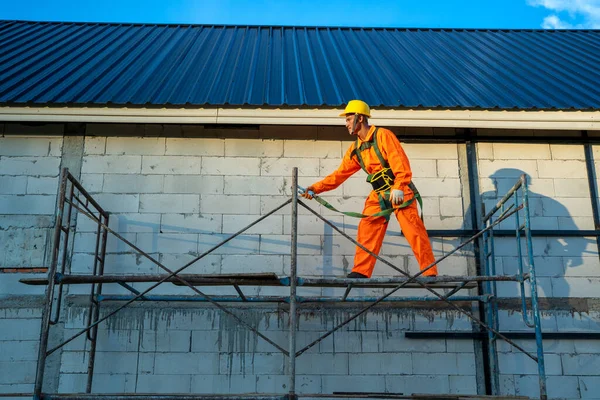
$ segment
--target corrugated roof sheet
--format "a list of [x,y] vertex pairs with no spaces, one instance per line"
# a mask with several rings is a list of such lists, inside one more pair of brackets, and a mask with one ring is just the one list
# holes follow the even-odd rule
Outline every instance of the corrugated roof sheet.
[[357,97],[373,106],[399,108],[568,109],[600,109],[600,31],[588,30],[555,31],[533,30],[474,30],[239,26],[159,25],[0,21],[0,105],[63,105],[260,106],[335,107]]

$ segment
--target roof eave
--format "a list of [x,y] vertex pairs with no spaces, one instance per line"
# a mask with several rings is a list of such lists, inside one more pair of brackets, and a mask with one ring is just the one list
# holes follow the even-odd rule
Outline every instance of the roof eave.
[[[343,123],[338,116],[340,109],[274,109],[252,108],[155,108],[63,107],[0,107],[0,121],[9,122],[68,122],[178,124],[305,125],[338,126]],[[485,110],[379,110],[373,109],[371,122],[384,126],[466,128],[513,129],[600,130],[600,110],[583,111],[517,111]]]

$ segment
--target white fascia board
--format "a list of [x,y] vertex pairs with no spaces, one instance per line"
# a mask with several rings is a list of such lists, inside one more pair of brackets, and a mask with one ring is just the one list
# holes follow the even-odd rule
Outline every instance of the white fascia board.
[[100,123],[146,123],[169,124],[195,124],[216,123],[218,109],[160,109],[138,108],[98,108],[76,107],[55,108],[45,107],[0,107],[0,120],[16,122],[77,122]]
[[[0,120],[11,122],[78,122],[101,123],[146,123],[169,124],[246,124],[269,125],[311,125],[338,126],[343,125],[343,120],[337,115],[343,110],[329,109],[233,109],[229,108],[199,109],[104,108],[70,107],[61,108],[39,107],[0,107]],[[470,128],[513,129],[591,130],[600,130],[600,111],[499,111],[465,110],[379,110],[373,109],[372,123],[384,126]]]

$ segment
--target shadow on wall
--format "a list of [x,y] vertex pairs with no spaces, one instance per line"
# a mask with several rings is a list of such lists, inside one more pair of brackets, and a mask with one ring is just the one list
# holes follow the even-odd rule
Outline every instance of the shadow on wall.
[[[580,275],[567,270],[584,266],[584,255],[597,256],[596,252],[586,250],[586,246],[596,241],[584,237],[552,236],[534,236],[532,240],[535,266],[537,275],[541,280],[538,284],[542,286],[546,295],[550,297],[554,291],[554,296],[562,297],[570,295],[569,284],[564,276],[571,275]],[[495,189],[481,193],[481,200],[484,204],[486,210],[490,210],[513,186],[522,174],[526,174],[528,185],[529,209],[531,221],[531,229],[536,230],[561,231],[580,230],[566,207],[554,198],[543,195],[535,191],[536,182],[531,180],[531,176],[518,168],[503,168],[496,171],[490,176]],[[495,238],[496,259],[502,258],[502,270],[496,270],[498,274],[510,275],[518,273],[516,242],[514,237]],[[511,218],[499,226],[500,229],[515,230],[515,219]],[[526,258],[527,252],[524,239],[522,245],[522,254]],[[525,223],[520,212],[520,224]],[[527,269],[529,265],[525,264],[523,268]],[[519,189],[518,196],[523,193]],[[512,199],[506,204],[512,204]],[[470,215],[469,209],[466,215]],[[518,295],[518,291],[513,294]]]

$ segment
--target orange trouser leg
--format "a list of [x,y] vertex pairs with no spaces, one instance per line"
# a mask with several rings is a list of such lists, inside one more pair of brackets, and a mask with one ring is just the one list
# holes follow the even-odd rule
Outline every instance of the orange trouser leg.
[[[388,222],[385,217],[371,217],[361,219],[358,226],[357,241],[378,256],[380,251],[387,228]],[[364,250],[357,246],[354,261],[354,266],[351,272],[357,272],[371,278],[371,276],[377,260]],[[371,192],[365,203],[363,214],[370,215],[381,211],[377,196],[374,192]]]
[[[419,216],[416,200],[411,205],[405,208],[396,210],[395,215],[400,225],[401,229],[411,248],[421,269],[422,270],[432,264],[435,260],[428,235],[423,222]],[[437,276],[437,265],[423,273],[423,276]]]

